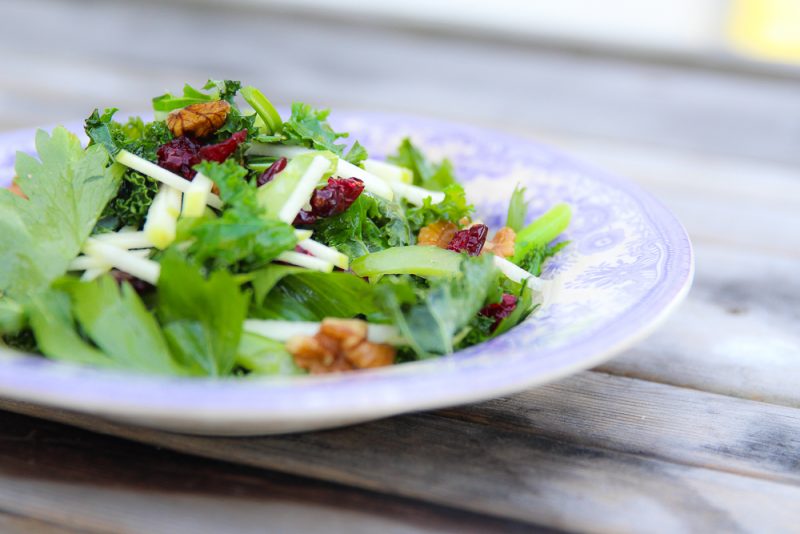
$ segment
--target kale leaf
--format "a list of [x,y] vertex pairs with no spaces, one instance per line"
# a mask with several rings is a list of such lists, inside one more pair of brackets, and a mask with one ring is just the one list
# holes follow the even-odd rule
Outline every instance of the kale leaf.
[[278,220],[263,218],[264,211],[258,204],[255,186],[244,179],[248,171],[230,159],[221,164],[213,162],[202,162],[194,168],[216,183],[220,191],[220,196],[226,207],[219,218],[205,218],[192,227],[191,234],[195,239],[189,249],[190,255],[199,263],[208,263],[213,270],[237,266],[241,269],[250,270],[263,266],[276,258],[281,252],[293,249],[297,243],[293,227]]
[[427,358],[437,354],[451,353],[454,349],[454,339],[467,327],[484,304],[491,288],[498,277],[490,255],[471,257],[464,255],[458,276],[431,280],[429,287],[424,289],[409,281],[409,277],[387,277],[375,287],[379,305],[409,341],[412,348],[420,358]]
[[542,268],[544,263],[548,258],[552,257],[569,244],[569,240],[552,245],[544,245],[535,247],[522,258],[518,264],[522,268],[535,276],[540,276],[542,272]]
[[411,243],[412,235],[402,207],[396,203],[383,200],[363,192],[356,201],[344,212],[338,215],[321,219],[317,222],[314,229],[316,237],[321,241],[354,259],[369,253],[396,246],[404,246]]
[[345,155],[346,145],[337,143],[339,139],[349,137],[348,133],[334,131],[327,121],[330,110],[315,110],[308,104],[296,102],[292,106],[291,117],[281,125],[280,133],[258,136],[257,141],[267,143],[281,143],[304,146],[318,150],[326,150],[331,152],[351,163],[357,165],[367,158],[367,151],[356,141]]
[[462,218],[470,218],[474,211],[474,205],[468,204],[464,190],[459,184],[451,184],[444,189],[445,200],[437,204],[432,203],[430,197],[426,198],[422,206],[408,208],[406,214],[411,232],[416,236],[421,228],[435,222],[443,220],[452,222],[458,225]]
[[405,138],[399,146],[395,155],[391,155],[386,159],[392,163],[410,169],[413,173],[415,185],[431,190],[444,191],[450,186],[458,184],[454,174],[454,170],[450,161],[446,159],[438,164],[434,164],[428,161],[422,152],[413,144],[409,138]]

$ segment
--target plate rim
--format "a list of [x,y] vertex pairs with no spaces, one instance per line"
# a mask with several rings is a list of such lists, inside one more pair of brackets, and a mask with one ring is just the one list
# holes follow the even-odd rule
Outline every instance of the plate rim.
[[[154,377],[91,368],[29,356],[19,352],[0,348],[0,397],[120,419],[132,420],[152,426],[170,425],[179,420],[188,425],[214,426],[212,420],[219,420],[227,425],[314,421],[345,416],[354,421],[486,400],[550,382],[602,363],[651,334],[687,296],[694,278],[694,254],[689,234],[674,214],[660,201],[635,183],[575,159],[548,145],[527,137],[478,126],[418,115],[371,111],[346,110],[332,115],[333,119],[373,117],[422,123],[444,130],[479,132],[501,142],[530,144],[544,149],[561,163],[586,172],[596,179],[622,190],[635,201],[658,231],[660,240],[669,246],[665,269],[673,271],[630,308],[615,317],[615,323],[631,317],[627,328],[601,333],[589,341],[586,333],[563,346],[543,350],[534,358],[522,358],[510,367],[516,372],[495,372],[485,380],[477,380],[475,370],[461,369],[454,363],[464,351],[439,359],[408,363],[387,368],[337,375],[282,378],[266,377],[258,379]],[[472,377],[454,390],[427,390],[425,395],[415,395],[419,390],[465,371]],[[23,134],[31,135],[37,127],[0,132],[0,146]],[[142,391],[157,385],[162,388],[173,388],[178,395],[142,397]],[[400,377],[405,395],[387,394],[387,377]],[[293,402],[264,402],[288,395]],[[209,394],[215,397],[215,403],[196,402]],[[476,353],[491,349],[491,343],[474,347]],[[329,390],[325,400],[313,389]],[[350,393],[339,396],[328,396],[343,388]],[[542,365],[553,360],[559,363],[542,369]],[[353,384],[361,390],[353,396]],[[522,373],[520,367],[525,367],[531,374]]]

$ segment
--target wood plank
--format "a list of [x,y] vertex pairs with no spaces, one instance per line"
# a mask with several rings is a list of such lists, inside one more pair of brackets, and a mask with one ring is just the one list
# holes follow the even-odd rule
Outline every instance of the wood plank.
[[82,531],[74,529],[52,524],[36,519],[28,517],[10,514],[0,511],[0,532],[7,534],[29,534],[33,532],[40,534],[77,534]]
[[0,413],[0,531],[5,532],[182,532],[193,533],[287,531],[317,531],[325,524],[325,532],[516,532],[538,530],[532,525],[494,519],[414,501],[393,498],[316,481],[186,456],[53,423],[7,413]]
[[[569,132],[761,159],[797,165],[800,161],[796,142],[800,111],[796,97],[800,80],[759,77],[610,58],[553,49],[369,26],[357,21],[328,21],[266,10],[239,10],[194,4],[192,9],[146,2],[132,8],[125,3],[106,2],[85,10],[53,0],[29,0],[4,6],[5,16],[0,19],[0,47],[5,68],[16,73],[0,83],[0,111],[13,117],[13,122],[33,124],[84,117],[94,106],[135,103],[135,110],[145,106],[147,98],[169,87],[176,88],[188,78],[199,82],[207,76],[243,78],[263,87],[278,102],[301,99],[328,105],[404,111],[547,132]],[[173,48],[174,34],[214,34],[216,39],[196,41],[192,55],[163,53]],[[269,43],[290,42],[303,34],[303,46],[286,47],[258,62],[253,59],[258,50],[271,50]],[[30,115],[13,111],[18,107],[31,111]],[[142,28],[148,28],[148,39],[141,39]],[[323,61],[318,50],[326,50]]]
[[439,411],[442,415],[504,429],[540,435],[585,445],[667,460],[673,462],[800,485],[800,410],[754,402],[738,401],[725,396],[665,386],[656,383],[593,372],[587,372],[512,396],[462,408]]
[[594,373],[490,404],[443,412],[404,416],[344,429],[307,434],[256,438],[215,438],[189,437],[115,424],[88,417],[8,402],[6,407],[92,429],[185,452],[328,480],[384,493],[404,496],[560,529],[594,532],[627,531],[645,524],[649,531],[717,530],[754,532],[791,530],[800,520],[797,439],[800,423],[797,410]]
[[800,261],[721,247],[697,244],[697,271],[695,285],[686,302],[658,331],[632,349],[600,367],[602,371],[741,397],[800,407],[800,330],[796,327],[800,319]]

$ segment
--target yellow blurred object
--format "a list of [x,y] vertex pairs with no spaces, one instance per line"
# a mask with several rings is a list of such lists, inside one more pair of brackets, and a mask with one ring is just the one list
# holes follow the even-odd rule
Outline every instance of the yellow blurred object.
[[764,59],[793,62],[800,63],[800,0],[735,0],[729,28],[729,33],[734,46],[742,52]]

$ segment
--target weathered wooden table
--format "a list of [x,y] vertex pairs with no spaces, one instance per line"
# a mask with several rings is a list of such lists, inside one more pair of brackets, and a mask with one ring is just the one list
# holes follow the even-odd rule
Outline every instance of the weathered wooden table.
[[656,334],[602,367],[521,394],[471,406],[394,418],[355,427],[303,435],[240,439],[184,437],[6,401],[0,414],[0,531],[205,532],[288,531],[369,532],[565,530],[571,531],[786,532],[800,530],[800,72],[721,61],[609,56],[585,50],[562,49],[309,18],[260,10],[118,3],[5,1],[0,10],[0,128],[31,126],[84,116],[94,107],[115,104],[132,111],[141,107],[144,97],[210,76],[245,78],[285,102],[294,97],[325,104],[433,114],[532,135],[631,178],[664,200],[686,224],[697,248],[697,277],[689,299]]

